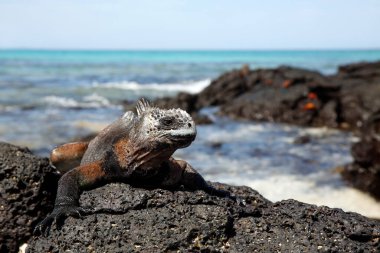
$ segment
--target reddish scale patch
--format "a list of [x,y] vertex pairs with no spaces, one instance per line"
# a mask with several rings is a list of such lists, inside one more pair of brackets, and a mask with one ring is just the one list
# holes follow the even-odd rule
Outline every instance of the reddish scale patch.
[[99,161],[100,162],[96,162],[80,166],[76,171],[79,175],[79,181],[81,186],[84,187],[93,185],[96,182],[101,180],[105,175],[105,173],[101,166],[101,162]]
[[129,143],[128,139],[123,139],[125,138],[121,139],[115,144],[114,145],[114,151],[117,157],[119,163],[121,167],[127,167],[128,163],[127,156],[129,155],[128,144]]

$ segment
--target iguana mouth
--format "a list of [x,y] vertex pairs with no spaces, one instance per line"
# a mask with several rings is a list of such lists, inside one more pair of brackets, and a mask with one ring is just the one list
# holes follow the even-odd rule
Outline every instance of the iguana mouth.
[[174,140],[183,141],[187,140],[188,141],[192,141],[195,139],[196,135],[196,131],[195,131],[192,129],[184,129],[180,130],[171,130],[168,135],[170,139]]
[[170,139],[177,141],[187,141],[191,142],[195,139],[195,135],[189,135],[183,136],[177,135],[179,136],[171,136]]
[[176,132],[178,131],[174,131],[168,135],[168,138],[175,143],[178,148],[183,148],[189,146],[194,140],[196,136],[197,135],[193,132],[195,131],[184,131]]
[[173,135],[172,133],[169,137],[170,139],[178,141],[183,141],[181,140],[186,141],[184,140],[193,141],[195,139],[196,135],[192,133],[193,134],[188,133],[190,134],[179,134]]

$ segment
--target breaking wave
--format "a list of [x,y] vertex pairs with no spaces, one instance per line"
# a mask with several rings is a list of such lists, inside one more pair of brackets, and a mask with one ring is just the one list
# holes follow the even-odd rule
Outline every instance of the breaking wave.
[[138,91],[154,91],[177,92],[186,92],[194,94],[202,91],[206,87],[210,84],[211,80],[209,79],[200,80],[200,81],[176,83],[159,83],[141,84],[137,82],[130,81],[114,82],[101,83],[95,82],[93,83],[93,87],[100,88],[105,88],[118,89]]
[[42,99],[43,104],[47,106],[59,107],[64,108],[96,108],[109,107],[113,107],[116,105],[112,105],[109,100],[95,93],[91,94],[84,97],[79,101],[76,100],[72,98],[56,96],[47,96]]

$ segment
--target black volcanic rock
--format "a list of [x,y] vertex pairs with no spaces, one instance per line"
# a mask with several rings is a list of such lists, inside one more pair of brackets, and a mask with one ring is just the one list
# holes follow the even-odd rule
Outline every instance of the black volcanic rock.
[[360,63],[341,66],[337,74],[330,76],[324,76],[317,72],[291,67],[281,67],[274,69],[264,69],[250,70],[246,65],[241,69],[228,72],[213,80],[210,85],[198,94],[194,95],[183,93],[173,98],[163,98],[156,101],[158,105],[168,108],[173,107],[179,107],[188,111],[195,117],[202,108],[210,106],[220,106],[220,114],[237,119],[245,119],[259,121],[269,121],[287,123],[305,126],[323,126],[353,130],[359,129],[370,115],[380,109],[380,62]]
[[306,204],[291,200],[272,203],[253,190],[247,187],[235,187],[214,183],[216,187],[228,190],[245,199],[247,206],[239,206],[230,200],[210,196],[201,191],[192,192],[134,188],[128,185],[114,183],[82,194],[80,201],[82,206],[95,208],[94,213],[80,219],[68,218],[60,231],[54,227],[48,237],[37,237],[30,241],[27,252],[175,252],[318,252],[378,252],[380,248],[380,222],[352,213],[346,213],[341,210]]
[[191,114],[192,113],[196,111],[197,111],[196,105],[197,103],[197,95],[180,92],[176,97],[172,98],[165,98],[157,99],[154,104],[159,107],[162,108],[169,109],[174,108],[178,108],[178,107],[186,111]]
[[346,65],[340,67],[338,73],[330,79],[337,85],[341,87],[341,90],[339,98],[340,108],[340,116],[342,120],[347,123],[350,128],[359,129],[363,126],[364,121],[368,119],[370,115],[374,113],[380,109],[380,62],[375,62],[373,63],[363,63]]
[[365,62],[363,62],[344,65],[340,66],[338,70],[337,76],[340,78],[351,79],[364,79],[368,81],[373,81],[371,80],[380,78],[380,61],[371,63]]
[[307,84],[311,86],[319,84],[325,84],[326,82],[323,76],[316,72],[290,67],[280,67],[276,69],[267,69],[249,70],[246,66],[239,70],[228,72],[215,80],[199,94],[198,101],[198,108],[213,105],[221,105],[230,103],[234,99],[249,92],[253,92],[268,88],[272,90],[276,90],[276,88],[287,88],[301,84]]
[[33,229],[37,222],[47,215],[53,207],[57,185],[58,177],[55,170],[50,166],[48,159],[36,157],[27,149],[0,142],[0,252],[18,252],[19,246],[28,241],[32,234]]
[[359,189],[369,193],[380,201],[380,111],[372,115],[365,123],[361,132],[361,140],[353,145],[351,149],[351,152],[354,159],[354,162],[346,166],[342,172],[343,178],[347,180],[350,184]]
[[250,87],[247,91],[227,103],[221,104],[221,114],[236,118],[260,121],[268,121],[288,123],[305,126],[321,126],[338,127],[337,104],[334,99],[338,96],[339,87],[329,82],[327,78],[316,72],[295,68],[283,67],[271,70],[258,70],[252,71],[247,76],[247,87]]
[[0,143],[1,223],[1,252],[16,252],[22,243],[28,243],[27,252],[158,252],[162,251],[201,252],[314,252],[318,251],[331,252],[378,252],[380,248],[380,222],[352,213],[346,213],[339,209],[334,209],[301,203],[293,200],[289,200],[273,203],[267,200],[255,191],[247,187],[237,187],[214,183],[215,187],[230,191],[246,201],[246,206],[241,206],[230,200],[207,195],[202,191],[191,192],[182,190],[145,189],[132,187],[126,184],[111,184],[83,193],[80,200],[81,206],[94,210],[81,219],[69,217],[58,231],[54,226],[48,237],[30,237],[34,226],[52,210],[58,177],[53,168],[49,166],[48,160],[34,156],[28,150],[4,143]]

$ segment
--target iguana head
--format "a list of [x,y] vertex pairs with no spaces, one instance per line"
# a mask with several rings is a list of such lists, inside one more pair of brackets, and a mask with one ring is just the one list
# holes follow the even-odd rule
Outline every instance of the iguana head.
[[161,109],[150,105],[145,99],[139,100],[136,107],[137,111],[137,116],[135,119],[135,126],[132,132],[131,140],[144,146],[148,146],[154,149],[160,150],[161,149],[169,149],[174,151],[179,148],[183,148],[189,146],[196,136],[196,127],[194,122],[190,115],[186,111],[179,109]]

